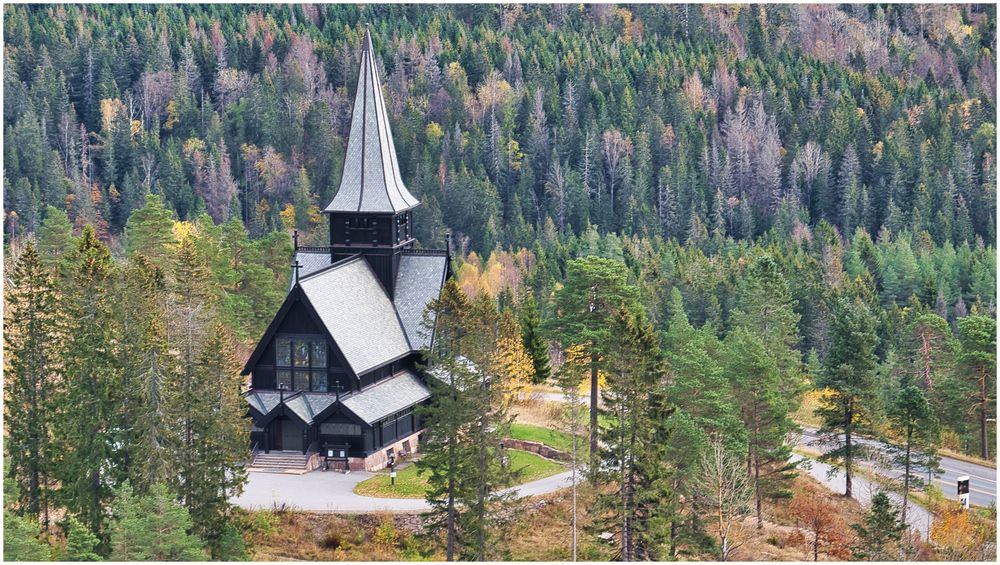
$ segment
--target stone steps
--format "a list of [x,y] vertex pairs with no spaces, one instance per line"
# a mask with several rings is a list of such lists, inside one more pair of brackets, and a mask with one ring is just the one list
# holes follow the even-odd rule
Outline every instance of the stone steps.
[[305,473],[311,455],[298,452],[272,452],[270,453],[259,452],[248,467],[248,471],[285,473]]

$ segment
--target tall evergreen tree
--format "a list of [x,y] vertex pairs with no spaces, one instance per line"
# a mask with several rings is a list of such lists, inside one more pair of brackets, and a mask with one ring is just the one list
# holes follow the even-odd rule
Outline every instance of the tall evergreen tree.
[[602,357],[607,353],[610,336],[609,322],[616,309],[623,305],[630,306],[636,302],[636,289],[628,284],[628,272],[625,264],[609,259],[590,256],[569,261],[563,288],[556,292],[554,314],[547,327],[551,335],[565,346],[582,345],[590,357],[590,428],[591,470],[596,469],[598,449],[598,372],[602,365]]
[[113,481],[121,472],[115,441],[116,407],[115,398],[121,391],[118,387],[120,372],[114,349],[116,328],[112,307],[113,299],[111,287],[116,270],[109,251],[97,238],[93,227],[87,226],[69,259],[70,277],[65,283],[66,340],[60,361],[65,375],[65,387],[53,401],[57,407],[54,432],[58,440],[57,450],[61,455],[53,467],[54,477],[60,483],[59,498],[63,505],[95,534],[102,536],[104,531],[105,508],[112,495]]
[[910,491],[915,487],[926,486],[922,477],[938,471],[938,459],[936,452],[939,431],[937,421],[929,406],[923,391],[919,388],[908,383],[908,379],[904,378],[895,392],[895,399],[888,409],[890,427],[900,439],[899,444],[891,446],[895,462],[902,466],[903,474],[901,478],[903,497],[900,522],[906,524]]
[[41,518],[47,529],[52,491],[49,474],[57,455],[53,443],[53,415],[58,406],[53,403],[63,385],[60,361],[65,325],[51,272],[45,268],[33,242],[29,241],[15,262],[5,285],[4,303],[5,389],[4,413],[6,436],[4,444],[8,476],[18,484],[21,495],[18,500],[21,512],[35,519]]
[[969,316],[958,321],[961,349],[957,365],[957,382],[965,396],[967,406],[971,406],[977,414],[977,422],[980,457],[989,460],[991,437],[988,423],[996,419],[996,320],[985,316]]
[[833,298],[829,349],[823,364],[823,369],[816,383],[819,388],[828,389],[815,413],[823,420],[819,432],[822,442],[834,446],[822,456],[822,460],[842,462],[846,476],[845,497],[853,496],[853,479],[863,446],[857,443],[855,438],[859,425],[870,406],[874,392],[877,360],[875,354],[878,338],[875,332],[876,321],[867,304],[860,299],[841,294]]
[[541,334],[541,321],[536,300],[533,293],[529,292],[523,302],[521,308],[520,325],[524,348],[532,358],[533,371],[532,382],[537,384],[546,382],[551,374],[550,364],[547,344]]
[[600,482],[610,486],[610,490],[601,489],[591,510],[595,515],[594,527],[602,531],[610,531],[618,536],[618,558],[624,561],[643,560],[656,560],[661,557],[667,537],[672,497],[663,457],[666,426],[670,413],[665,403],[662,384],[665,369],[656,334],[640,309],[636,314],[622,305],[613,315],[610,321],[611,337],[607,363],[607,387],[602,394],[607,425],[601,427]]
[[789,497],[788,483],[796,476],[794,472],[795,464],[789,462],[791,447],[785,439],[796,427],[789,416],[796,404],[778,370],[774,358],[769,355],[762,338],[744,328],[738,328],[726,337],[724,348],[724,366],[732,384],[733,395],[738,401],[747,439],[747,465],[754,494],[754,505],[758,530],[763,528],[763,499]]

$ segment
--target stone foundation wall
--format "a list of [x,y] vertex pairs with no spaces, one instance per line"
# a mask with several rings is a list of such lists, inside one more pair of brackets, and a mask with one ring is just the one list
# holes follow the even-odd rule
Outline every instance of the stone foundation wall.
[[349,458],[348,462],[350,470],[355,471],[363,470],[373,472],[386,468],[388,464],[386,453],[391,449],[396,453],[396,461],[399,463],[418,451],[419,441],[419,436],[424,430],[420,430],[391,444],[381,448],[376,452],[364,458]]
[[560,451],[538,442],[508,438],[504,438],[503,444],[506,448],[515,449],[534,453],[546,458],[561,461],[572,461],[572,454]]

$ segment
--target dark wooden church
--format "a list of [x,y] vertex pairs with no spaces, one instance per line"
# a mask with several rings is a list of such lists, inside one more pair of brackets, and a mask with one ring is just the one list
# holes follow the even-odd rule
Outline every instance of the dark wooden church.
[[449,271],[449,252],[442,250],[415,250],[412,234],[412,211],[420,202],[407,190],[401,177],[370,36],[366,30],[343,173],[337,194],[324,211],[330,222],[330,247],[299,247],[297,243],[290,292],[243,369],[253,383],[245,396],[252,421],[251,442],[256,452],[292,451],[307,455],[323,451],[329,446],[348,446],[351,468],[382,468],[388,451],[413,452],[422,424],[413,409],[431,396],[424,377],[417,369],[422,349],[434,341],[433,318],[424,323],[425,307],[438,296]]

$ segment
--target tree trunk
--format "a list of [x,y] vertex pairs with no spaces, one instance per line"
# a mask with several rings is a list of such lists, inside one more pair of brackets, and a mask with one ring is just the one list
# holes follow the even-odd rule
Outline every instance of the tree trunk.
[[852,427],[853,413],[849,400],[845,410],[845,469],[846,473],[845,490],[845,496],[852,499],[852,484],[853,462]]
[[910,488],[911,447],[913,430],[913,426],[908,424],[904,461],[904,472],[903,495],[903,500],[901,512],[901,523],[906,524],[907,520],[908,497]]
[[988,429],[987,411],[988,399],[988,391],[986,387],[986,380],[985,369],[981,369],[981,374],[980,383],[981,387],[980,396],[980,428],[981,458],[985,460],[989,460]]
[[449,492],[448,499],[447,524],[446,560],[450,562],[454,560],[455,526],[456,518],[455,513],[456,511],[454,498],[455,482],[453,477],[449,479]]
[[598,414],[597,410],[598,396],[598,358],[595,341],[591,339],[591,361],[590,406],[590,475],[596,479],[598,450]]

